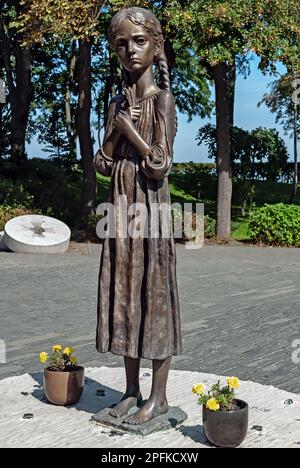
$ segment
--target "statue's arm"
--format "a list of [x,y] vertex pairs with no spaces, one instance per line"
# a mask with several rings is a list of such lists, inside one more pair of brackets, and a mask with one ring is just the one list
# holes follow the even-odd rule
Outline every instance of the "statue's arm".
[[116,100],[114,99],[110,102],[108,118],[108,123],[106,128],[102,146],[97,152],[94,158],[94,166],[97,172],[101,173],[102,175],[109,176],[111,175],[113,162],[113,157],[121,135],[113,126],[114,117],[115,117],[116,104]]
[[119,141],[121,135],[120,134],[116,129],[112,129],[112,130],[108,136],[107,134],[104,140],[102,148],[104,153],[109,157],[113,158],[114,153]]
[[173,156],[173,144],[176,131],[176,113],[173,95],[168,91],[162,91],[158,96],[156,104],[156,109],[157,123],[154,132],[154,143],[150,147],[137,131],[127,111],[120,111],[114,121],[114,128],[127,137],[138,152],[141,158],[141,169],[147,177],[155,179],[160,179],[168,175],[172,166]]
[[168,91],[162,91],[158,97],[156,111],[157,123],[154,132],[154,143],[145,154],[140,164],[141,170],[148,178],[159,180],[169,175],[172,167],[173,159],[173,146],[177,128],[177,119],[174,99],[172,94]]

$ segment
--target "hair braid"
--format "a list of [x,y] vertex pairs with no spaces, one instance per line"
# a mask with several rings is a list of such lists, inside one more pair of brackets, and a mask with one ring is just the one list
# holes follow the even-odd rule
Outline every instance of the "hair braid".
[[169,69],[166,56],[164,51],[163,49],[160,55],[157,60],[158,67],[161,75],[162,89],[170,91],[171,88],[170,79]]

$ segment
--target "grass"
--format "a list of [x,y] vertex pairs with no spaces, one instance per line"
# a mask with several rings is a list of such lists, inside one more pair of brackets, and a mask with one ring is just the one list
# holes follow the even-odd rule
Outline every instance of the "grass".
[[196,202],[196,198],[195,198],[191,195],[182,189],[175,186],[174,183],[170,182],[169,184],[172,203],[187,203]]
[[249,220],[244,218],[241,218],[236,220],[237,222],[239,221],[240,223],[238,227],[239,228],[234,229],[232,233],[232,238],[238,241],[248,241],[250,240],[248,232]]

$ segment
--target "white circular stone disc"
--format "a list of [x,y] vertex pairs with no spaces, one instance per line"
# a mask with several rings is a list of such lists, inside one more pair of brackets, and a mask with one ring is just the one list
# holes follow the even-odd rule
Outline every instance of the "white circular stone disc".
[[7,222],[4,229],[4,236],[3,240],[9,249],[18,253],[63,253],[67,251],[70,240],[71,232],[68,226],[59,220],[50,217],[39,215],[26,215],[17,217]]

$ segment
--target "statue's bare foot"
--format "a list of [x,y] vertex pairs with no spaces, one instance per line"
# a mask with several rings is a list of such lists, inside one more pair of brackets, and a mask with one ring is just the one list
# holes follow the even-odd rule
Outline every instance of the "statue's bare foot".
[[109,411],[109,414],[114,417],[117,418],[123,417],[123,416],[127,415],[131,408],[135,407],[142,403],[142,396],[140,392],[137,393],[139,394],[125,394],[120,402],[113,408]]
[[132,415],[126,417],[123,421],[124,423],[132,425],[140,425],[145,423],[159,416],[168,412],[168,405],[167,400],[161,404],[156,401],[152,400],[148,400],[146,404],[138,411]]

